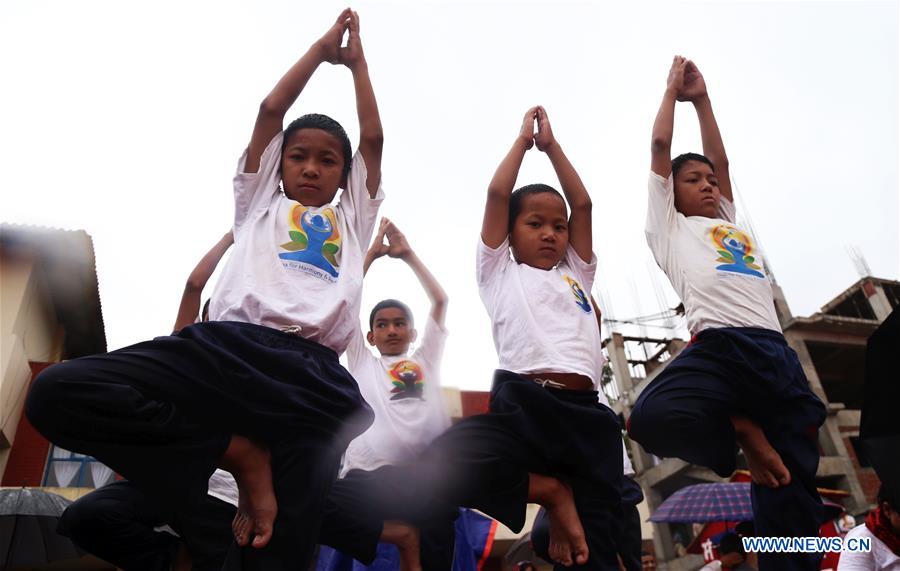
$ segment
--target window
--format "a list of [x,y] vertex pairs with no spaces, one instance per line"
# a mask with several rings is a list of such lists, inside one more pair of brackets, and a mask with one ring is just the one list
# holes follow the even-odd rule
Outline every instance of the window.
[[98,488],[112,481],[114,475],[113,471],[92,457],[70,451],[52,444],[51,446],[43,481],[43,486],[60,487],[89,487]]

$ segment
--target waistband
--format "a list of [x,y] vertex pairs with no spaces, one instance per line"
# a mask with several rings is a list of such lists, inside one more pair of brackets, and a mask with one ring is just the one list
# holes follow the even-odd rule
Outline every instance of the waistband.
[[491,392],[492,393],[501,387],[501,385],[508,383],[523,383],[543,390],[560,400],[566,401],[579,404],[590,404],[588,405],[600,404],[598,391],[594,390],[574,390],[570,389],[553,387],[548,384],[546,385],[535,380],[507,370],[500,369],[496,369],[494,374]]
[[693,335],[690,340],[689,344],[702,341],[716,335],[747,337],[757,340],[767,340],[779,343],[783,345],[788,345],[783,333],[769,329],[753,327],[730,327],[728,328],[711,328],[705,329]]
[[248,337],[259,343],[269,347],[300,351],[312,352],[323,358],[337,362],[339,358],[335,351],[325,346],[305,338],[295,333],[291,333],[260,325],[250,323],[234,321],[208,321],[194,324],[184,328],[177,334],[181,335],[185,332],[192,330],[201,334],[208,332],[212,334],[229,332]]

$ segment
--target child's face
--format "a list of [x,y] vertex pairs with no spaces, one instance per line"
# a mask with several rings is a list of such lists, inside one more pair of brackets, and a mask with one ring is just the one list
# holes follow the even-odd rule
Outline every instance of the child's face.
[[395,307],[389,307],[380,310],[376,313],[373,320],[372,331],[368,332],[367,339],[370,345],[376,346],[382,356],[392,356],[406,353],[410,344],[416,339],[416,330],[412,328],[404,311]]
[[720,198],[720,192],[717,178],[711,167],[703,162],[687,160],[674,178],[675,204],[676,209],[685,216],[702,216],[712,218],[717,218]]
[[568,223],[565,202],[558,196],[548,191],[524,197],[521,211],[514,223],[510,235],[510,243],[515,261],[545,270],[553,269],[564,256],[568,243]]
[[284,191],[287,197],[304,205],[315,207],[330,203],[343,183],[343,173],[344,161],[341,143],[335,136],[321,129],[306,128],[294,131],[284,146],[282,157],[281,172]]

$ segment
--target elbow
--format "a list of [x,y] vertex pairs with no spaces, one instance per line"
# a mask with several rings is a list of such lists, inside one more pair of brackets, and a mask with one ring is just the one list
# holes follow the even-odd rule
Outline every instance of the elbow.
[[382,148],[384,141],[384,134],[380,125],[375,128],[371,128],[363,130],[360,137],[361,139],[361,143],[372,148]]
[[588,195],[574,202],[570,202],[569,206],[573,215],[577,213],[584,215],[590,215],[592,212],[592,200]]
[[508,203],[512,189],[503,188],[492,185],[488,187],[487,196],[488,202],[497,204]]
[[670,149],[671,145],[671,140],[668,138],[660,136],[653,136],[651,143],[651,151],[653,154],[664,153],[668,153]]
[[282,108],[283,107],[273,100],[271,96],[268,96],[260,103],[258,115],[263,117],[268,116],[276,116],[283,117],[287,110]]
[[193,278],[189,278],[185,284],[184,292],[197,293],[202,292],[205,284],[200,280]]

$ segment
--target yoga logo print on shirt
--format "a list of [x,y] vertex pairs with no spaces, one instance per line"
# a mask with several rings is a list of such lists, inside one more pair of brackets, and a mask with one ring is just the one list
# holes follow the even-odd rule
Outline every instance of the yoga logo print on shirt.
[[299,270],[333,283],[339,275],[341,239],[334,211],[330,206],[317,213],[300,204],[296,204],[291,209],[289,215],[290,241],[279,246],[288,252],[278,254],[285,268]]
[[575,298],[576,305],[586,313],[591,313],[592,309],[590,301],[578,282],[569,276],[564,274],[563,276],[571,290]]
[[752,254],[754,249],[751,238],[743,232],[731,226],[725,225],[716,225],[710,232],[710,237],[719,255],[715,262],[725,262],[715,268],[719,271],[737,273],[762,278],[766,278],[760,271],[763,268],[755,263],[755,258]]
[[424,400],[423,391],[425,381],[422,369],[416,362],[409,360],[401,360],[394,365],[389,371],[390,378],[393,385],[391,401],[413,398]]

